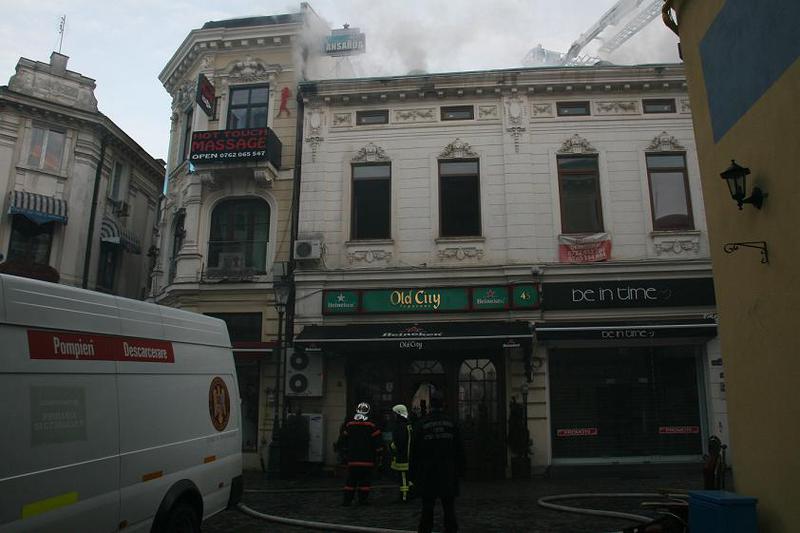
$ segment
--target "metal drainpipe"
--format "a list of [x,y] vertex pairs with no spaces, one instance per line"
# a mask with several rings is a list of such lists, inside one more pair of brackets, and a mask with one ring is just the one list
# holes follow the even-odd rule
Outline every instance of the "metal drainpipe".
[[87,236],[82,283],[82,288],[87,289],[88,286],[90,263],[96,214],[97,209],[99,188],[102,174],[102,169],[104,161],[105,152],[108,140],[108,133],[104,133],[101,142],[100,154],[97,166],[93,191],[92,202]]
[[301,181],[304,105],[302,88],[298,83],[297,90],[296,131],[292,197],[291,230],[289,253],[288,281],[290,285],[290,290],[286,310],[285,333],[285,343],[289,345],[293,341],[295,307],[295,292],[294,273],[296,265],[294,255],[294,243],[298,237],[299,227],[300,193]]

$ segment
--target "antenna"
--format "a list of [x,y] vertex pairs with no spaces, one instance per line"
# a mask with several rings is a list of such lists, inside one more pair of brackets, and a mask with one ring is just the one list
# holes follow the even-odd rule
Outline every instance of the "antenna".
[[59,32],[59,43],[58,52],[61,53],[63,41],[64,33],[65,29],[66,15],[64,15],[59,18],[58,34]]

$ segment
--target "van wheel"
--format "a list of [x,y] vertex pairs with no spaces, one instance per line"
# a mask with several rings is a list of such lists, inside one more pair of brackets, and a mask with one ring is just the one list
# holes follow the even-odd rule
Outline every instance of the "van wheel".
[[187,503],[178,503],[170,512],[167,519],[166,526],[164,531],[168,533],[200,533],[200,518],[194,507]]

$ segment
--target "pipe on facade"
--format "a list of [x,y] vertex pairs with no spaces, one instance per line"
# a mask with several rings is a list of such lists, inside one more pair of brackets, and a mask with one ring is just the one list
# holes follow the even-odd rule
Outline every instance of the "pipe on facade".
[[297,108],[296,115],[295,155],[294,160],[291,212],[291,228],[289,248],[289,266],[288,273],[290,288],[289,296],[287,302],[284,341],[288,343],[293,339],[294,331],[295,299],[295,292],[294,273],[296,266],[294,254],[294,244],[298,237],[299,227],[300,194],[302,162],[302,152],[304,117],[304,105],[302,85],[298,84],[296,91]]
[[99,188],[102,174],[102,169],[104,162],[106,148],[108,141],[108,133],[104,133],[101,142],[100,154],[97,166],[94,185],[93,189],[92,202],[86,242],[84,264],[82,282],[82,288],[87,289],[89,276],[90,262],[92,253],[95,221],[97,209]]

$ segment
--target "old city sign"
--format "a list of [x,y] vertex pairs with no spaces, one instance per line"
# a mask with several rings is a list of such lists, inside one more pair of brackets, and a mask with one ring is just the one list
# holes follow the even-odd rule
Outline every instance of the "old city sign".
[[268,132],[266,128],[202,131],[192,132],[192,139],[190,161],[195,164],[233,162],[263,160],[267,159],[267,138]]
[[543,310],[561,310],[615,308],[659,307],[714,306],[715,302],[713,282],[711,278],[686,278],[680,279],[636,280],[616,281],[603,281],[572,283],[568,282],[552,283],[545,283],[542,288],[543,298]]
[[537,309],[540,301],[538,286],[533,284],[511,286],[428,288],[371,289],[361,290],[326,290],[323,297],[323,314],[414,313],[469,312],[517,309]]

